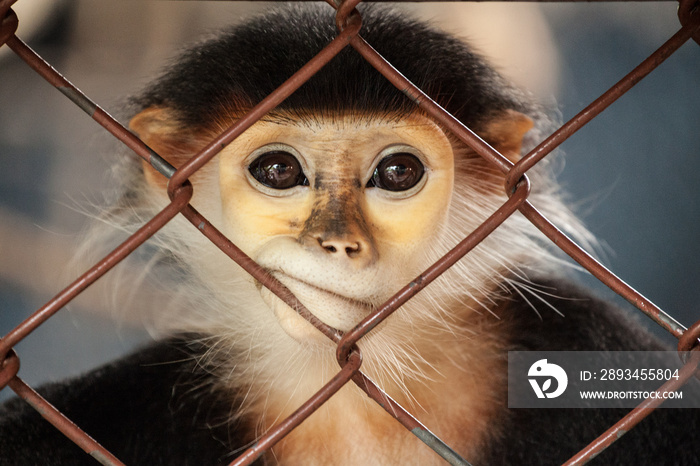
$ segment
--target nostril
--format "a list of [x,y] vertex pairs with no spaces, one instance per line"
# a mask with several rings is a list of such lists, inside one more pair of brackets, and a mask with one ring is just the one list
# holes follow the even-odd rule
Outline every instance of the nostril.
[[345,247],[345,251],[348,256],[351,256],[356,253],[360,251],[360,247],[359,243],[355,242]]
[[333,242],[325,240],[321,237],[317,237],[316,239],[319,245],[328,252],[333,253],[337,252],[337,249]]

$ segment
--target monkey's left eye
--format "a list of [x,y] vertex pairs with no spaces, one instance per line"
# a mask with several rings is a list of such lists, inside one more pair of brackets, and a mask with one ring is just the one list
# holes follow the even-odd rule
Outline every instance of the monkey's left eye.
[[308,181],[299,162],[295,156],[288,152],[280,150],[272,150],[259,156],[250,163],[248,169],[252,176],[263,185],[270,188],[278,190],[283,190],[292,188],[296,186],[308,186]]
[[406,152],[397,152],[385,157],[379,162],[366,186],[369,187],[375,187],[390,191],[406,191],[417,185],[422,179],[425,169],[421,161],[414,155]]

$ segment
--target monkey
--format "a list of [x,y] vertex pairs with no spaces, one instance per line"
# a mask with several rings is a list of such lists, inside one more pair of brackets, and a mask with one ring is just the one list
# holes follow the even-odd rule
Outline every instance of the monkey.
[[[317,319],[339,332],[347,332],[483,222],[506,201],[505,176],[418,107],[348,47],[283,102],[235,139],[192,177],[193,205],[238,247],[288,288]],[[509,409],[507,405],[507,351],[637,351],[662,349],[662,345],[616,307],[569,282],[562,259],[525,218],[515,214],[461,260],[359,341],[363,372],[471,464],[554,464],[564,462],[626,413],[619,409]],[[162,336],[150,346],[72,380],[48,385],[38,390],[73,421],[127,464],[227,464],[290,414],[337,373],[336,345],[291,307],[240,268],[183,219],[177,217],[152,240],[154,272],[162,272],[175,297],[152,315]],[[129,127],[141,140],[175,166],[181,166],[307,62],[337,35],[334,12],[329,6],[284,6],[223,32],[188,49],[129,104]],[[550,123],[545,111],[528,94],[511,85],[464,42],[387,8],[359,7],[364,39],[419,88],[512,162],[533,146]],[[443,460],[352,384],[348,384],[257,461],[261,464],[304,465],[347,464],[443,464]],[[693,410],[659,410],[597,457],[596,464],[698,464],[700,456],[692,431],[698,420]],[[91,464],[95,462],[24,403],[13,399],[0,408],[0,464]],[[125,157],[116,170],[123,182],[123,194],[106,212],[86,242],[92,246],[111,241],[113,232],[130,231],[167,204],[167,179],[135,157]],[[565,196],[545,165],[532,172],[531,202],[578,241],[590,245],[592,237],[566,205]]]

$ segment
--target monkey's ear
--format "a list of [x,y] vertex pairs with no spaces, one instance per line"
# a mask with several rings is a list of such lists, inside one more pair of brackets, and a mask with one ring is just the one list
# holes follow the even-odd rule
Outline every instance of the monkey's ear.
[[[174,165],[179,166],[187,157],[196,152],[194,140],[190,131],[183,129],[174,116],[171,109],[159,107],[150,107],[135,115],[129,122],[129,128],[147,145],[157,153]],[[154,169],[151,165],[144,161],[142,164],[145,177],[149,184],[156,187],[163,188],[167,185],[168,180]]]
[[516,162],[520,157],[524,135],[534,126],[533,121],[525,115],[512,109],[509,109],[504,112],[499,114],[488,123],[480,136],[488,142],[512,162]]

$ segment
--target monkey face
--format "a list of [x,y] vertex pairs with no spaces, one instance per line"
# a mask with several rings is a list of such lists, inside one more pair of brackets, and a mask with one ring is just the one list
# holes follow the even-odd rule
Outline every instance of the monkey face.
[[[422,250],[438,232],[445,219],[453,187],[453,151],[446,135],[435,123],[422,116],[364,119],[356,115],[320,117],[309,119],[274,118],[256,123],[222,152],[219,159],[219,184],[225,233],[232,241],[286,285],[312,313],[325,323],[340,330],[349,330],[378,305],[386,300],[426,265]],[[324,338],[320,333],[267,289],[259,286],[261,295],[287,333],[297,339]]]
[[[430,119],[417,112],[312,112],[301,109],[290,111],[279,110],[251,126],[191,178],[194,188],[193,205],[234,243],[288,287],[312,314],[328,325],[345,332],[387,300],[488,217],[504,202],[503,175]],[[325,345],[331,342],[292,309],[239,268],[195,229],[183,228],[176,233],[179,241],[186,241],[189,247],[174,251],[207,286],[221,307],[201,319],[183,319],[189,329],[201,324],[204,334],[223,327],[237,333],[232,342],[277,325],[296,341]],[[379,328],[384,343],[415,329],[416,316],[430,320],[431,324],[463,319],[495,290],[490,277],[501,277],[501,271],[518,268],[502,258],[501,249],[518,258],[543,250],[530,240],[522,223],[512,222],[500,228],[498,238],[487,241],[449,271],[454,279],[442,281],[440,302],[460,303],[447,309],[434,305],[434,298],[422,292]],[[222,126],[200,134],[181,125],[171,108],[149,107],[133,117],[129,127],[151,147],[177,165],[193,155],[236,119],[215,123]],[[523,135],[533,126],[529,118],[515,111],[503,111],[482,124],[479,134],[505,155],[515,160],[520,152]],[[166,179],[147,164],[143,164],[150,199],[165,201]],[[271,341],[278,342],[278,332],[268,332]]]

